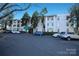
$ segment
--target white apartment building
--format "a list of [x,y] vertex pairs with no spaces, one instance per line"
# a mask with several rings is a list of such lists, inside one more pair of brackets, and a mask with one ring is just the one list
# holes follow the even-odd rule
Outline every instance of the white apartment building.
[[22,31],[22,27],[21,24],[22,26],[21,20],[15,20],[17,19],[13,20],[12,21],[12,22],[11,26],[8,26],[7,24],[7,30],[11,30],[12,32],[17,31]]
[[39,29],[36,31],[43,32],[74,32],[72,27],[69,25],[67,24],[69,23],[67,19],[67,16],[69,16],[69,14],[58,14],[56,15],[45,16],[44,18],[44,22],[45,28],[43,28],[43,24],[40,22],[37,24],[40,25],[35,28]]
[[12,21],[11,30],[14,31],[21,31],[21,20],[14,20]]
[[[27,27],[31,27],[31,22],[30,21],[24,26],[22,26],[22,22],[21,21],[23,20],[19,20],[15,19],[16,20],[12,20],[12,22],[11,26],[8,26],[7,24],[7,30],[11,30],[12,32],[17,31],[21,32],[20,31],[28,32],[29,28],[28,30]],[[27,26],[26,27],[26,25],[27,25]]]
[[[47,32],[53,32],[55,30],[56,32],[57,28],[56,31],[54,27],[57,27],[57,25],[54,25],[58,23],[54,22],[56,21],[56,15],[51,16],[53,15],[50,16],[45,16],[44,19],[44,24],[45,26],[44,31]],[[55,20],[54,20],[54,19],[55,19]]]

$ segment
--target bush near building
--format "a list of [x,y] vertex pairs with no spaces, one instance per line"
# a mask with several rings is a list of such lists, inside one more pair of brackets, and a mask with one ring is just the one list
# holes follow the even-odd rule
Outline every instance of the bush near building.
[[53,32],[43,32],[43,35],[53,35],[55,33]]

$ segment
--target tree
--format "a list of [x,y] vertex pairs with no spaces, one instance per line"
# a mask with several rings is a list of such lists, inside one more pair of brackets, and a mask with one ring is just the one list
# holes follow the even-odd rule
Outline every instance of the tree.
[[[26,4],[22,3],[24,4],[17,3],[19,4],[15,3],[0,3],[0,19],[2,19],[15,12],[20,11],[24,11],[29,9],[31,5],[32,4]],[[8,9],[8,8],[12,10],[8,13],[4,15],[3,12],[4,10]]]
[[75,24],[75,32],[78,33],[79,31],[78,32],[79,28],[78,30],[79,26],[79,4],[74,4],[70,9],[71,21],[74,26]]
[[35,11],[32,16],[31,20],[32,28],[36,28],[37,25],[39,21],[39,13],[36,11]]
[[43,28],[45,28],[44,21],[44,17],[47,12],[48,12],[47,9],[48,8],[43,8],[40,13],[40,17],[43,25]]
[[43,24],[43,28],[44,26],[44,16],[47,12],[47,10],[48,9],[44,8],[38,13],[36,10],[33,14],[31,20],[32,27],[34,30],[37,26],[39,21],[40,21],[40,19]]
[[48,12],[47,9],[48,8],[43,8],[40,13],[41,19],[43,24],[44,20],[44,15]]
[[[6,29],[7,24],[9,26],[11,26],[11,20],[12,22],[14,15],[12,14],[14,13],[10,14],[4,18],[2,19],[2,23],[4,26],[5,31]],[[11,10],[9,8],[3,11],[3,15],[4,15],[8,14]]]
[[30,16],[27,12],[25,12],[22,18],[22,25],[26,25],[29,21],[31,17]]

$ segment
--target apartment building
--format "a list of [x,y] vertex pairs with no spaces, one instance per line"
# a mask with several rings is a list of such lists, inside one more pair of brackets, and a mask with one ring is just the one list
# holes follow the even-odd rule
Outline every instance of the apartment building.
[[21,23],[22,25],[21,20],[14,20],[12,21],[11,30],[12,32],[17,31],[21,31]]
[[38,25],[40,25],[35,28],[39,29],[35,31],[42,32],[74,32],[73,27],[70,26],[69,19],[66,18],[70,15],[68,14],[56,14],[58,15],[54,15],[46,16],[44,18],[44,26],[43,28],[43,24],[39,21]]
[[16,20],[11,20],[11,24],[12,23],[10,26],[6,25],[7,26],[7,30],[11,30],[12,32],[16,32],[14,31],[18,32],[22,31],[22,27],[21,24],[22,26],[21,20],[14,19]]
[[5,25],[7,26],[7,30],[11,30],[13,32],[17,31],[18,32],[22,32],[22,31],[24,32],[28,32],[30,27],[31,27],[31,20],[29,20],[29,21],[26,25],[22,26],[22,20],[20,20],[14,19],[16,20],[12,20],[11,23],[12,21],[11,26]]

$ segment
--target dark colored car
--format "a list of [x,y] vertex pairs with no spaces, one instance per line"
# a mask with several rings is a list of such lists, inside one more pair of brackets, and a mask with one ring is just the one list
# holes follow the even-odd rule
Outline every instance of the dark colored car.
[[43,35],[43,32],[38,32],[37,30],[34,34],[34,35],[38,35],[39,36]]

